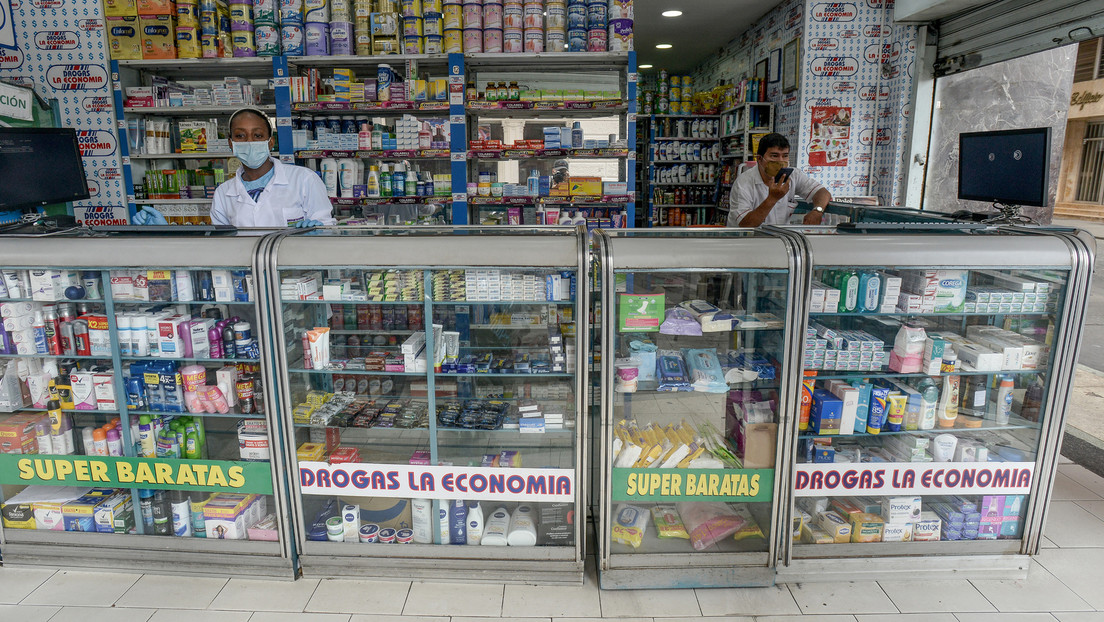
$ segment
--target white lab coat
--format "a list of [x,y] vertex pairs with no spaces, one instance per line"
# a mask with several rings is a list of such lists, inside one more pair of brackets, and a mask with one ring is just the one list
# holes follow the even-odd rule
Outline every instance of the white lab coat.
[[286,164],[272,157],[274,168],[273,176],[255,202],[246,190],[241,179],[242,167],[235,177],[219,185],[215,192],[211,212],[211,223],[218,225],[232,225],[238,227],[263,227],[280,228],[290,226],[303,219],[316,220],[328,225],[337,223],[332,214],[332,207],[323,182],[316,172],[304,167]]

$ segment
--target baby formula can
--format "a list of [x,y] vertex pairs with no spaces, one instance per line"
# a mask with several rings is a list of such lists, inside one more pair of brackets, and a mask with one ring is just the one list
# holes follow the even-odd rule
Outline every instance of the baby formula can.
[[520,29],[524,28],[524,11],[523,4],[519,2],[508,2],[503,5],[503,25],[504,29],[516,28]]
[[453,29],[462,29],[463,6],[458,4],[447,4],[443,6],[442,19],[442,30]]
[[526,53],[540,53],[544,51],[544,31],[540,28],[526,28],[523,35],[524,49]]
[[585,52],[587,48],[587,31],[578,29],[569,29],[567,32],[567,36],[568,52]]
[[332,55],[350,55],[353,51],[353,24],[350,22],[331,22],[330,27],[330,50]]
[[486,53],[503,53],[503,30],[499,29],[489,29],[485,28],[483,31],[483,51]]
[[621,19],[634,19],[633,4],[633,0],[609,0],[608,7],[608,16],[610,20]]
[[488,2],[483,4],[483,29],[502,29],[504,26],[504,16],[503,12],[504,8],[502,4],[497,2],[493,3]]
[[386,64],[380,64],[377,69],[376,92],[376,97],[378,101],[390,101],[391,97],[391,87],[394,75],[391,67]]
[[610,21],[608,31],[609,32],[608,43],[609,51],[614,52],[621,52],[633,50],[633,24],[632,20],[626,19],[616,19]]
[[424,38],[424,50],[426,54],[439,54],[444,52],[443,44],[443,37],[439,35],[426,35]]
[[305,10],[304,17],[306,23],[329,23],[331,17],[329,0],[304,0],[304,6]]
[[463,26],[464,30],[477,28],[481,29],[483,26],[483,8],[482,3],[477,3],[467,2],[462,6]]
[[604,28],[588,30],[587,45],[588,52],[603,52],[607,51],[607,33],[605,27]]
[[281,26],[281,48],[284,55],[291,56],[301,56],[305,54],[304,43],[304,26],[300,24],[285,24]]
[[403,36],[403,53],[408,54],[424,54],[424,37],[416,35]]
[[443,36],[443,51],[446,53],[459,53],[463,51],[463,30],[457,29],[445,29]]
[[524,52],[523,33],[522,29],[505,29],[503,36],[503,52],[508,53],[520,53]]
[[330,55],[329,42],[329,23],[323,23],[307,22],[304,27],[304,51],[306,56],[326,56]]
[[442,15],[439,13],[427,13],[423,18],[423,34],[427,36],[441,36],[443,30],[442,19]]
[[463,31],[463,53],[479,53],[483,51],[483,34],[481,28],[465,28]]
[[239,31],[231,33],[231,37],[234,57],[255,57],[256,53],[254,39],[254,33],[251,31]]
[[523,26],[525,29],[544,28],[544,10],[542,2],[526,2],[523,6]]

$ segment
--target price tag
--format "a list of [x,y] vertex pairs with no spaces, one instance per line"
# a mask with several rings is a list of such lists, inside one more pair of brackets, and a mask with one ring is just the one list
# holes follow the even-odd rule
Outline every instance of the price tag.
[[634,191],[630,191],[627,193],[629,202],[635,202],[636,198],[636,192]]
[[462,87],[464,83],[464,74],[455,74],[449,76],[449,83],[452,85],[459,85]]
[[463,162],[467,160],[467,152],[455,152],[450,154],[452,162]]
[[129,156],[121,156],[121,161],[124,166],[128,166],[131,164],[131,160]]
[[117,119],[117,127],[121,130],[125,130],[127,126],[127,122],[123,119],[119,119],[118,121]]
[[631,123],[635,123],[637,120],[637,113],[627,113],[626,118],[627,116],[627,122]]
[[629,72],[627,75],[627,81],[631,83],[634,83],[638,81],[638,73],[636,72]]
[[277,127],[292,127],[292,121],[290,117],[280,116],[277,119]]
[[113,90],[117,91],[121,91],[122,89],[121,84],[119,80],[115,79],[114,81],[113,79]]
[[128,194],[127,197],[128,203],[132,203],[131,204],[135,203],[136,199],[135,200],[135,195],[131,194]]
[[453,202],[467,202],[467,193],[452,193],[452,198]]
[[450,105],[464,105],[464,96],[463,92],[449,92],[449,101]]
[[278,88],[283,87],[288,87],[290,83],[288,77],[279,77],[274,79],[274,86]]
[[281,162],[294,164],[294,155],[287,155],[281,154],[280,156],[280,160]]
[[465,125],[465,119],[464,115],[450,115],[450,123],[454,125]]
[[637,159],[637,155],[636,151],[629,151],[627,154],[627,158],[630,160],[635,160]]

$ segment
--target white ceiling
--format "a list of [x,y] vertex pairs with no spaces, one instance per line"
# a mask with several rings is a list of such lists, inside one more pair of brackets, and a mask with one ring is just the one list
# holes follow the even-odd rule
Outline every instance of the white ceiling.
[[[634,45],[637,52],[638,64],[654,64],[654,72],[663,69],[678,74],[688,74],[705,60],[744,32],[764,15],[783,2],[783,0],[634,0]],[[674,18],[661,17],[661,13],[668,10],[682,10],[684,15]],[[671,43],[672,49],[660,50],[655,48],[656,43]]]

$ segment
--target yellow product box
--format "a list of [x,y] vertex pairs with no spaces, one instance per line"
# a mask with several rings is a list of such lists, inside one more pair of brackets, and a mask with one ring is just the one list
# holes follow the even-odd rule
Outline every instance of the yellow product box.
[[351,82],[356,79],[355,72],[352,68],[334,68],[334,82]]
[[172,15],[140,15],[139,20],[141,30],[142,58],[147,60],[152,59],[176,59],[175,34]]
[[297,452],[297,459],[301,461],[323,461],[325,454],[325,444],[306,442],[298,447]]
[[543,89],[541,92],[541,101],[563,101],[563,90],[555,90]]
[[413,90],[411,97],[408,97],[409,100],[418,101],[426,101],[428,98],[428,84],[426,80],[422,79],[416,79],[411,81]]
[[170,16],[176,13],[175,1],[171,0],[136,0],[137,14],[142,16],[151,15],[166,15]]
[[805,530],[806,526],[812,523],[812,516],[800,508],[795,508],[792,525],[792,539],[794,543],[802,542],[802,536]]
[[138,14],[136,0],[104,0],[104,15],[109,18],[114,17],[137,17]]
[[818,526],[831,535],[835,543],[846,543],[850,542],[851,530],[850,524],[841,516],[837,512],[829,510],[818,515]]
[[106,17],[106,24],[110,57],[115,60],[141,60],[143,56],[138,17],[133,16],[125,17]]
[[519,101],[542,101],[543,93],[541,89],[521,89],[519,92]]
[[861,512],[854,512],[849,515],[849,519],[851,523],[851,542],[856,543],[868,543],[881,541],[884,527],[884,520],[879,516],[874,514]]
[[840,514],[846,520],[853,521],[852,514],[860,514],[866,511],[863,507],[851,499],[843,498],[833,498],[830,502],[830,509]]
[[807,523],[803,526],[801,534],[801,542],[813,544],[831,544],[836,541],[830,534],[816,525]]
[[602,195],[602,180],[598,177],[570,177],[569,196],[588,195]]

